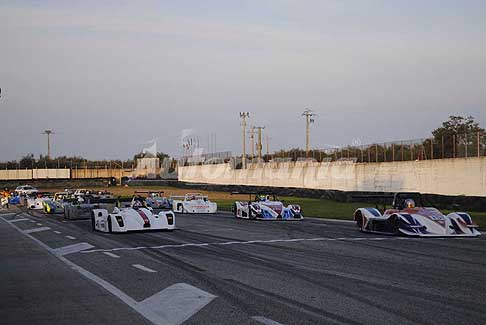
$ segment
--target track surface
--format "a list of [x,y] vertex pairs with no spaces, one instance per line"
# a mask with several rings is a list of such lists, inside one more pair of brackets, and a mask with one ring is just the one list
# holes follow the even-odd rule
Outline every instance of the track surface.
[[[202,215],[178,215],[176,219],[177,231],[121,234],[105,234],[92,231],[90,221],[64,221],[61,217],[32,212],[23,211],[16,214],[4,215],[0,223],[9,224],[12,231],[38,229],[28,234],[53,249],[83,242],[94,246],[79,252],[67,253],[64,258],[110,284],[135,301],[140,302],[175,284],[187,284],[215,297],[187,318],[183,324],[324,324],[345,323],[390,324],[424,323],[431,324],[486,324],[486,238],[444,239],[420,239],[369,235],[358,232],[353,223],[308,219],[298,222],[272,222],[237,220],[228,214]],[[120,312],[141,322],[147,320],[116,298],[109,304],[118,304]],[[12,223],[4,220],[25,219]],[[68,270],[77,276],[82,277],[78,272]],[[106,323],[107,319],[100,319],[98,323]]]

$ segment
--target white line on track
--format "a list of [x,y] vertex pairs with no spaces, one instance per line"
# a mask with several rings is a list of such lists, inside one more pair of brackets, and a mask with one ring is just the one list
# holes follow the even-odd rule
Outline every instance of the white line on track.
[[[148,320],[157,325],[176,325],[181,324],[195,314],[212,300],[217,297],[211,294],[197,288],[184,283],[180,283],[169,287],[140,302],[135,300],[113,285],[78,265],[72,262],[38,239],[24,232],[14,224],[11,224],[12,227],[29,238],[71,268],[83,276],[99,285],[133,309],[139,313]],[[6,219],[0,217],[4,221],[8,223]]]
[[30,220],[26,218],[21,218],[19,219],[10,220],[9,222],[12,223],[16,222]]
[[59,231],[52,231],[57,234],[61,234],[61,232]]
[[31,223],[35,223],[37,221],[31,220],[30,221]]
[[260,316],[253,316],[252,319],[257,321],[263,324],[268,325],[284,325],[280,323],[270,319]]
[[42,226],[42,224],[40,223],[38,223],[35,225]]
[[90,244],[83,242],[66,246],[54,249],[54,252],[59,255],[62,256],[70,254],[79,252],[83,250],[90,249],[94,247]]
[[143,271],[151,273],[156,273],[158,272],[154,270],[146,267],[142,265],[138,264],[133,264],[132,266]]
[[119,258],[121,257],[117,255],[110,252],[105,252],[102,254],[104,254],[113,258]]
[[49,230],[52,228],[46,227],[40,227],[38,228],[29,229],[22,231],[27,234],[38,232]]
[[370,237],[330,238],[316,237],[318,238],[308,238],[286,239],[259,240],[245,241],[214,242],[210,243],[194,243],[172,244],[156,246],[121,247],[108,249],[101,249],[87,250],[80,252],[83,253],[108,252],[130,250],[159,249],[193,247],[215,246],[234,245],[262,244],[275,243],[301,242],[312,241],[344,241],[367,240],[395,240],[401,237]]
[[65,237],[71,240],[75,240],[76,238],[72,236],[68,236],[70,235],[66,236]]

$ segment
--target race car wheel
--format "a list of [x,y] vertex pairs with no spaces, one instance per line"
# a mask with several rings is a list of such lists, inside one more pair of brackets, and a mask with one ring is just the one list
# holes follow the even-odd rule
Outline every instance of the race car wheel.
[[95,218],[94,213],[92,213],[91,220],[92,230],[95,231]]
[[177,210],[181,212],[179,213],[184,213],[184,209],[183,204],[178,204],[177,206]]
[[356,222],[356,223],[358,227],[362,232],[363,228],[363,217],[360,211],[359,210],[356,214],[355,218]]
[[237,214],[238,210],[237,212],[237,206],[235,202],[232,208],[232,211],[234,215],[235,218],[237,218]]
[[111,233],[112,233],[112,224],[111,217],[112,216],[108,215],[108,221],[107,219],[108,227],[108,232]]

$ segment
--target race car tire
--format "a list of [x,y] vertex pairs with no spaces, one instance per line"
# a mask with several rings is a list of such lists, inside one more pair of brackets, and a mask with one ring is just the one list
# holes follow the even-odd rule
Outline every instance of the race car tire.
[[234,215],[235,218],[239,217],[237,215],[237,206],[235,202],[232,208],[232,211]]
[[92,229],[93,231],[97,230],[95,228],[95,217],[93,211],[92,213],[91,220]]
[[356,224],[360,230],[361,231],[363,231],[363,217],[361,211],[358,211],[356,214],[355,218],[356,222]]
[[107,219],[108,227],[108,232],[111,233],[112,233],[112,224],[111,217],[112,216],[108,215],[108,221]]
[[250,220],[254,220],[258,219],[256,217],[256,215],[253,215],[251,207],[248,207],[248,219]]
[[177,206],[177,210],[181,212],[179,213],[184,213],[184,208],[182,203],[179,203]]

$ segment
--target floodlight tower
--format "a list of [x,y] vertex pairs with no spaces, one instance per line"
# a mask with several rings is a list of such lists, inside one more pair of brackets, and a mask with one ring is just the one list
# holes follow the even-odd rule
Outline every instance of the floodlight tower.
[[246,121],[247,123],[246,119],[249,118],[250,113],[248,112],[240,112],[240,116],[242,129],[242,168],[245,169],[246,169]]
[[308,157],[310,149],[310,124],[315,122],[314,116],[318,115],[316,114],[312,111],[313,110],[307,109],[302,113],[302,116],[305,116],[306,120],[306,149],[305,147],[306,153],[306,157]]
[[47,158],[50,159],[51,157],[51,152],[50,135],[55,133],[51,130],[45,130],[42,134],[43,134],[47,135]]

